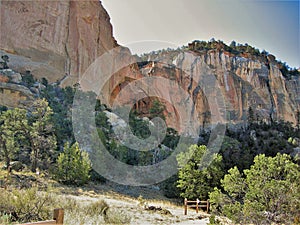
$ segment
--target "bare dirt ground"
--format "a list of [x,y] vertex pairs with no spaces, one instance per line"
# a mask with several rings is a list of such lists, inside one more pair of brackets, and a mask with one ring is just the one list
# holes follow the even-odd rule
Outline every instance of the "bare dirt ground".
[[195,224],[200,225],[204,225],[208,224],[209,218],[209,214],[202,212],[196,213],[195,210],[191,209],[188,210],[188,215],[184,215],[183,207],[177,206],[166,202],[146,201],[141,204],[141,201],[125,197],[117,199],[111,196],[104,195],[100,195],[96,197],[92,197],[84,195],[76,196],[72,195],[68,196],[82,202],[93,202],[102,199],[108,203],[109,207],[121,212],[125,212],[131,219],[130,224],[137,225],[150,225],[163,224],[170,225],[174,224],[189,225]]
[[[210,215],[201,211],[197,214],[194,209],[188,209],[188,215],[184,215],[183,201],[169,199],[164,196],[159,187],[155,186],[147,187],[138,187],[124,186],[109,182],[103,183],[105,184],[91,182],[83,187],[69,186],[61,185],[56,182],[45,179],[41,177],[35,177],[35,175],[27,175],[16,173],[17,178],[12,179],[12,187],[20,187],[25,188],[32,182],[29,180],[33,180],[34,185],[41,187],[51,186],[55,189],[55,193],[63,199],[66,198],[71,198],[84,205],[102,200],[103,200],[109,205],[109,209],[112,209],[122,216],[123,214],[130,218],[130,224],[135,225],[170,225],[174,224],[185,225],[191,225],[195,224],[200,225],[204,225],[208,224]],[[92,225],[90,224],[98,225],[107,224],[101,216],[93,218],[89,221],[85,220],[84,215],[72,215],[66,210],[65,214],[66,224],[79,225]]]
[[103,199],[109,206],[109,208],[118,212],[126,214],[130,219],[130,224],[135,225],[170,225],[174,224],[185,225],[191,225],[195,224],[200,225],[204,225],[208,224],[210,215],[200,210],[196,213],[195,209],[188,209],[188,215],[184,215],[184,211],[183,202],[174,201],[167,198],[162,194],[158,187],[153,186],[151,187],[136,187],[124,186],[108,182],[107,183],[88,186],[81,188],[64,188],[61,193],[65,196],[73,198],[78,202],[89,204]]

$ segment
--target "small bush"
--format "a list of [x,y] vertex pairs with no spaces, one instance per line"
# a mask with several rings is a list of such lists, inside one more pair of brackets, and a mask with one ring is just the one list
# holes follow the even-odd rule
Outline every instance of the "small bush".
[[147,201],[144,199],[142,195],[140,195],[137,199],[139,203],[139,206],[144,207],[147,205]]
[[108,204],[103,200],[99,200],[96,202],[92,203],[85,208],[86,211],[90,213],[89,214],[93,216],[96,215],[104,215],[109,208]]
[[0,193],[0,215],[2,215],[1,219],[7,221],[7,223],[12,222],[29,222],[42,220],[46,220],[51,218],[52,214],[54,199],[52,195],[48,192],[40,192],[35,188],[29,188],[31,189],[24,190],[2,191]]
[[107,224],[120,224],[124,225],[125,224],[129,224],[131,220],[130,216],[123,211],[121,211],[118,209],[108,209],[104,215],[104,219]]
[[215,215],[211,215],[209,218],[209,225],[220,225],[221,223],[216,217]]
[[36,80],[35,79],[31,73],[30,71],[26,71],[25,74],[22,74],[22,81],[24,85],[28,87],[32,87]]
[[8,225],[12,224],[11,220],[12,222],[12,215],[10,214],[3,214],[1,215],[0,213],[0,224],[4,225]]
[[68,184],[74,184],[81,185],[87,182],[90,178],[89,171],[90,173],[91,167],[91,162],[90,162],[88,154],[85,152],[80,150],[79,147],[78,143],[76,143],[69,147],[69,143],[66,143],[64,147],[64,151],[59,156],[57,160],[57,166],[58,166],[55,178],[60,182]]
[[65,211],[64,224],[79,224],[83,225],[88,224],[86,225],[93,224],[95,225],[100,224],[105,224],[104,217],[104,216],[109,208],[108,204],[103,200],[99,200],[95,202],[83,201],[78,201],[75,199],[71,197],[65,197],[59,199],[59,207],[64,208]]

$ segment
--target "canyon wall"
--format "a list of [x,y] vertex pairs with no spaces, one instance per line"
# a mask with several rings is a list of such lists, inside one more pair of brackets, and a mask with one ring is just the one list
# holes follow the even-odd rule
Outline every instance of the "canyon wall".
[[46,77],[51,83],[64,78],[64,85],[70,85],[76,83],[92,62],[98,57],[109,50],[117,46],[117,44],[112,34],[112,29],[109,16],[98,0],[80,1],[72,1],[68,0],[60,1],[46,1],[42,0],[30,1],[1,1],[0,38],[0,45],[1,55],[6,54],[10,57],[10,67],[16,71],[23,72],[29,69],[36,78]]
[[[175,81],[181,86],[193,97],[195,109],[190,109],[202,123],[210,119],[206,117],[211,113],[209,108],[211,103],[206,100],[210,98],[215,98],[221,93],[225,103],[225,109],[218,109],[223,113],[222,118],[231,123],[247,122],[250,107],[254,113],[255,120],[269,122],[273,120],[282,120],[289,121],[295,124],[297,111],[300,110],[300,81],[299,76],[295,76],[288,79],[284,77],[278,67],[277,63],[273,59],[266,62],[250,57],[233,56],[228,52],[220,50],[211,50],[203,52],[199,52],[187,50],[181,51],[171,50],[156,54],[149,54],[148,59],[149,63],[142,68],[144,76],[158,76],[167,78],[171,82]],[[204,81],[210,77],[216,82],[207,86]],[[172,90],[165,89],[171,93]]]
[[[194,51],[190,49],[163,51],[156,54],[149,54],[147,60],[137,59],[137,64],[128,49],[118,45],[112,34],[112,27],[109,16],[99,0],[79,1],[41,1],[4,1],[0,4],[1,10],[0,31],[0,55],[8,54],[10,60],[8,64],[11,69],[20,73],[30,70],[36,78],[46,77],[51,83],[58,81],[61,86],[73,85],[79,82],[83,90],[91,90],[95,91],[94,84],[103,85],[100,95],[102,102],[111,106],[118,95],[122,93],[118,101],[125,103],[136,94],[132,91],[122,92],[126,85],[141,78],[152,77],[159,77],[167,79],[168,83],[162,83],[157,80],[153,81],[151,88],[160,88],[161,96],[168,96],[168,101],[164,101],[166,108],[164,114],[169,125],[177,129],[180,113],[173,107],[183,102],[182,93],[174,91],[179,87],[191,97],[192,105],[188,112],[203,126],[211,122],[212,118],[217,115],[217,120],[233,123],[247,122],[249,108],[253,109],[255,119],[261,121],[284,120],[296,123],[296,113],[299,109],[300,99],[300,86],[299,75],[287,80],[282,74],[274,58],[270,56],[263,61],[248,54],[236,56],[219,49],[214,49],[207,51]],[[81,79],[92,63],[113,49],[114,53],[102,61],[103,66],[91,76],[87,78]],[[142,115],[147,116],[154,100],[148,96],[134,106]],[[213,105],[212,101],[224,101],[223,105]],[[2,95],[0,103],[7,102]],[[145,89],[141,87],[141,92],[150,93]],[[116,69],[121,62],[123,66]]]

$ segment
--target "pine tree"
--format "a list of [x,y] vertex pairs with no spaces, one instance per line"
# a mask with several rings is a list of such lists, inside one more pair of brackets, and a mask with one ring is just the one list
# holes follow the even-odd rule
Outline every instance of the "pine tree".
[[195,198],[203,199],[207,199],[208,193],[212,191],[214,187],[220,186],[219,185],[220,180],[224,174],[223,171],[222,156],[215,154],[212,155],[212,161],[208,162],[204,160],[206,154],[210,154],[208,149],[203,145],[201,146],[193,145],[189,147],[188,151],[179,154],[177,158],[178,164],[180,168],[179,173],[178,185],[177,186],[181,191],[181,197],[192,199],[197,199]]
[[160,101],[156,100],[155,101],[154,99],[153,104],[149,111],[150,115],[150,118],[160,117],[161,118],[164,120],[165,120],[165,117],[163,113],[165,109],[165,107]]
[[296,116],[296,123],[297,131],[300,132],[300,110],[298,110]]
[[52,124],[51,117],[53,113],[52,109],[48,106],[48,102],[44,99],[37,99],[33,104],[30,110],[31,115],[30,116],[30,129],[27,133],[27,138],[28,136],[29,143],[31,150],[31,160],[32,164],[31,169],[34,173],[38,167],[46,169],[49,165],[55,149],[56,149],[56,138],[54,134],[54,129]]
[[254,112],[251,106],[248,108],[248,120],[249,126],[252,126],[255,120]]
[[71,146],[70,146],[68,142],[64,144],[64,150],[59,156],[57,160],[57,167],[58,165],[57,171],[56,178],[61,182],[69,184],[76,184],[80,185],[85,183],[89,180],[90,176],[89,173],[91,169],[91,163],[87,152],[82,151],[79,149],[79,145],[77,142]]
[[299,187],[300,173],[299,166],[293,162],[289,155],[279,153],[274,157],[267,157],[263,154],[255,157],[253,165],[242,173],[235,167],[229,170],[228,173],[221,182],[225,193],[216,188],[209,194],[212,209],[219,209],[220,212],[231,219],[235,222],[243,224],[247,223],[260,224],[286,223],[291,225],[294,218],[296,219],[300,211],[300,206],[299,202],[300,196],[300,185]]
[[9,67],[8,68],[9,57],[6,55],[5,55],[1,56],[1,57],[4,62],[2,62],[3,68],[4,69],[8,69]]
[[9,110],[5,111],[0,114],[0,154],[4,159],[5,160],[7,169],[9,169],[10,163],[11,161],[15,156],[19,150],[21,140],[24,138],[25,130],[28,129],[28,125],[26,115],[26,111],[27,110],[15,108],[17,109]]

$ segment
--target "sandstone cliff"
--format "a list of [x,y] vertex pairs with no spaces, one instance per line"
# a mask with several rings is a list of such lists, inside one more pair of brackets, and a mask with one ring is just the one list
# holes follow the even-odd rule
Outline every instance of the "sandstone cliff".
[[27,88],[21,85],[9,83],[1,83],[0,81],[0,101],[1,105],[8,106],[6,107],[13,108],[17,107],[22,108],[26,108],[31,105],[34,99],[34,94]]
[[21,72],[29,69],[36,78],[46,77],[51,82],[64,78],[64,85],[68,85],[76,83],[88,67],[94,60],[105,52],[117,46],[116,42],[112,35],[112,29],[109,16],[98,0],[80,1],[44,1],[40,0],[32,1],[1,1],[0,46],[1,54],[8,54],[10,58],[10,67],[15,70]]
[[[141,92],[150,94],[149,89],[159,89],[161,96],[167,96],[167,100],[163,100],[166,106],[165,115],[169,125],[179,130],[178,122],[182,112],[178,112],[174,106],[182,104],[183,100],[182,93],[176,91],[178,87],[182,88],[191,98],[193,102],[192,107],[187,109],[186,114],[190,114],[204,126],[216,116],[218,121],[225,121],[233,123],[246,122],[249,108],[253,109],[256,119],[266,121],[282,119],[296,123],[296,113],[300,108],[300,86],[299,75],[287,80],[281,72],[274,56],[263,57],[252,57],[258,52],[249,46],[245,46],[246,53],[235,55],[225,50],[224,44],[217,42],[211,43],[210,50],[198,51],[200,45],[193,43],[189,45],[189,49],[166,51],[151,55],[145,60],[138,59],[139,68],[129,50],[118,45],[112,35],[112,29],[109,16],[98,0],[80,1],[1,1],[0,42],[0,55],[7,54],[10,59],[9,66],[18,73],[29,69],[36,78],[46,77],[51,83],[59,80],[62,86],[76,84],[89,67],[97,58],[114,49],[113,53],[102,60],[99,70],[87,79],[82,79],[80,83],[83,90],[92,90],[98,92],[97,87],[105,83],[100,94],[101,101],[111,106],[116,99],[122,103],[127,103],[136,96],[131,89],[121,92],[128,84],[141,78],[152,77],[160,77],[168,79],[168,83],[152,80],[150,88],[139,87]],[[134,107],[144,116],[148,114],[154,99],[149,97],[140,100]],[[224,105],[215,105],[211,103],[220,97],[224,98]],[[123,95],[118,98],[119,92]]]
[[[188,92],[192,96],[194,103],[194,109],[190,109],[202,124],[209,122],[212,112],[211,103],[207,99],[218,96],[218,89],[225,99],[225,109],[221,109],[223,119],[232,123],[246,122],[249,108],[253,108],[255,119],[268,122],[272,120],[284,120],[296,123],[296,114],[300,107],[300,77],[297,76],[287,79],[283,76],[276,62],[272,57],[267,57],[267,61],[263,61],[258,58],[252,57],[234,56],[225,51],[216,49],[202,52],[186,50],[182,51],[174,50],[161,52],[156,54],[150,54],[146,60],[150,62],[141,68],[144,76],[156,76],[168,78],[171,84],[175,81]],[[208,86],[202,82],[210,77],[217,81]],[[174,99],[181,98],[170,90],[166,89]],[[169,118],[171,124],[176,124],[177,118]],[[169,111],[173,109],[167,107]]]

